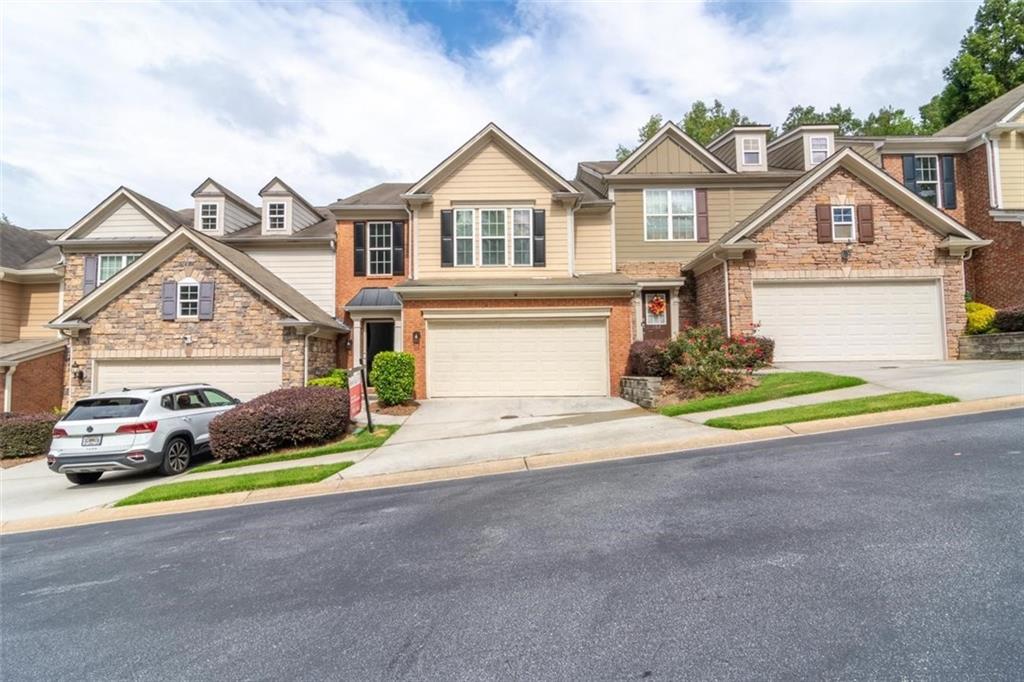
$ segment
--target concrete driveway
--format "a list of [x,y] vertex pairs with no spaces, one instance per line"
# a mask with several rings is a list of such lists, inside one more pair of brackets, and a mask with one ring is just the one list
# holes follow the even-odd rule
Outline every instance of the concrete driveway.
[[624,446],[642,442],[678,440],[714,432],[712,428],[654,414],[619,398],[485,398],[481,399],[438,399],[425,401],[386,444],[344,472],[346,478],[553,453]]
[[821,371],[838,374],[857,376],[875,385],[896,391],[919,391],[941,393],[954,396],[962,400],[976,400],[1003,396],[1024,395],[1024,361],[978,361],[858,362],[795,362],[778,364],[778,368],[805,371]]

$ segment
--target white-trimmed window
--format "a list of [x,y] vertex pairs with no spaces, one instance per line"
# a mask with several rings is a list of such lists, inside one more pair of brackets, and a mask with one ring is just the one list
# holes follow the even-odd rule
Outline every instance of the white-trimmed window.
[[506,265],[506,209],[480,209],[481,237],[481,264],[485,266],[500,265]]
[[645,230],[645,240],[651,241],[662,240],[696,240],[696,206],[694,189],[649,189],[644,192]]
[[216,231],[218,226],[218,205],[215,203],[204,203],[200,205],[200,228],[204,231]]
[[513,265],[532,266],[532,259],[533,209],[512,209],[513,241]]
[[645,317],[645,322],[647,326],[663,326],[667,324],[668,318],[668,307],[665,295],[662,293],[648,293],[644,295]]
[[742,164],[746,166],[759,166],[761,163],[761,147],[759,138],[750,137],[741,139],[742,151]]
[[391,275],[393,262],[392,247],[392,238],[393,230],[391,222],[371,222],[367,225],[369,253],[369,275]]
[[855,239],[854,206],[832,206],[832,235],[833,241],[851,241]]
[[191,278],[187,278],[178,282],[177,293],[178,308],[177,315],[178,318],[198,317],[199,295],[199,283],[195,280]]
[[923,156],[916,156],[914,160],[915,166],[915,178],[918,197],[935,206],[939,206],[939,162],[937,156],[927,155]]
[[474,209],[454,209],[454,222],[455,266],[471,266],[475,265],[474,248]]
[[811,136],[809,140],[809,149],[810,165],[814,166],[823,162],[829,155],[829,138],[826,136]]
[[273,202],[268,204],[268,230],[283,230],[285,227],[285,216],[286,204],[283,202]]
[[120,271],[139,258],[142,254],[105,254],[99,256],[98,260],[97,281],[97,285],[102,284]]

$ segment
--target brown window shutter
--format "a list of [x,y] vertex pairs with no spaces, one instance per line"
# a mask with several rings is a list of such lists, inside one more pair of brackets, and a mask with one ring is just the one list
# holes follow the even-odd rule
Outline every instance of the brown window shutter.
[[695,189],[696,209],[696,233],[698,242],[709,242],[709,225],[708,214],[707,189]]
[[856,206],[857,218],[857,225],[856,225],[858,240],[863,243],[874,243],[873,205],[869,204],[860,204]]
[[817,239],[818,243],[830,243],[833,241],[832,236],[832,225],[831,204],[816,204],[816,211]]

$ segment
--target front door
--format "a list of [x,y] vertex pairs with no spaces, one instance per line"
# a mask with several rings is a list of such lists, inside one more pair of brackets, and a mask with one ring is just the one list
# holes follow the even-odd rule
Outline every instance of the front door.
[[365,349],[365,355],[367,371],[372,369],[374,359],[377,353],[384,351],[392,351],[394,348],[394,321],[382,321],[380,322],[364,322],[366,336]]
[[643,291],[642,323],[644,340],[653,341],[668,341],[671,335],[670,330],[669,292],[665,290],[652,291],[647,290]]

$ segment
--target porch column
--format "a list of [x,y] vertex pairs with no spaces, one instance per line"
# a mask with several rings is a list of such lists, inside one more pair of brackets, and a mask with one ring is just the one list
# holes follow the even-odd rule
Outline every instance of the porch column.
[[635,294],[633,299],[634,327],[634,331],[633,340],[641,340],[643,335],[643,330],[642,326],[643,318],[643,294],[642,291]]
[[679,287],[672,287],[669,289],[670,305],[670,336],[673,340],[677,336],[680,330],[680,314]]
[[352,317],[351,341],[352,345],[350,356],[350,365],[355,366],[362,362],[362,322],[361,318]]

